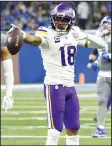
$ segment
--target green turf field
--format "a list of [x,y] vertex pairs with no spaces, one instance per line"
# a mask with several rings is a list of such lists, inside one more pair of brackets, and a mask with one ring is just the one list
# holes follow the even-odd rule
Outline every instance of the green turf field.
[[[45,101],[43,97],[43,93],[42,92],[34,91],[14,91],[13,96],[15,100],[14,107],[10,112],[5,112],[2,108],[1,113],[1,117],[2,115],[1,122],[1,126],[2,124],[1,131],[2,136],[1,140],[1,144],[4,145],[45,145],[46,138],[47,134],[47,129],[46,112],[46,108]],[[80,134],[80,145],[111,145],[111,137],[110,139],[111,133],[111,115],[109,110],[106,121],[105,126],[107,133],[107,137],[105,138],[101,138],[95,139],[97,138],[92,138],[91,135],[95,130],[96,126],[96,122],[93,121],[93,118],[96,112],[97,108],[97,103],[95,95],[95,92],[91,91],[81,91],[83,92],[78,92],[79,96],[80,106],[81,110],[80,111],[80,116],[81,125]],[[61,145],[65,145],[65,130],[63,130],[58,144]],[[4,92],[2,92],[2,97],[4,96]],[[93,98],[87,98],[85,97],[90,97],[89,96]]]

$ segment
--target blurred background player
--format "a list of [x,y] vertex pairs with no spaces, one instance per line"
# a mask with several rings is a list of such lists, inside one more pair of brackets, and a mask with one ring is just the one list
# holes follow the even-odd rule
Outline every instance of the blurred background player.
[[[90,54],[90,58],[93,58],[91,59],[90,59],[88,64],[88,68],[90,68],[94,71],[100,70],[100,66],[99,61],[101,59],[101,56],[100,55],[96,61],[95,59],[96,59],[98,53],[97,49],[94,49],[92,53]],[[111,102],[112,98],[110,95],[107,103],[107,109],[108,111],[111,105]],[[99,54],[103,56],[102,57],[104,57],[108,58],[109,53],[108,55],[107,51],[103,51],[103,55],[102,52],[99,52]],[[95,121],[97,121],[97,113],[93,119]],[[105,52],[105,53],[104,54],[104,52]]]
[[6,87],[6,93],[3,99],[3,108],[6,110],[11,109],[13,106],[13,102],[12,93],[14,81],[13,68],[13,64],[10,53],[9,52],[6,46],[6,42],[7,36],[6,34],[1,33],[1,58],[3,66],[4,72],[5,81]]
[[97,129],[95,133],[93,133],[93,137],[101,137],[106,136],[106,133],[104,128],[105,118],[108,110],[111,104],[112,93],[111,92],[111,61],[112,63],[111,54],[111,18],[109,16],[105,16],[107,17],[104,17],[100,24],[99,28],[96,34],[98,36],[104,39],[104,40],[107,44],[107,46],[103,51],[99,52],[99,56],[97,60],[94,63],[93,61],[95,60],[98,53],[98,52],[95,48],[89,58],[90,60],[89,65],[88,63],[88,68],[93,68],[91,69],[96,70],[98,67],[99,65],[100,71],[98,73],[97,82],[97,86],[98,104],[97,121]]
[[[84,46],[103,49],[105,47],[105,43],[101,38],[82,32],[79,27],[74,26],[75,12],[69,5],[61,4],[57,6],[51,11],[51,27],[47,28],[45,27],[40,27],[36,32],[35,36],[29,34],[24,32],[25,31],[19,30],[22,32],[24,41],[26,43],[31,44],[35,46],[40,46],[41,50],[41,56],[42,54],[44,68],[46,71],[46,75],[44,81],[44,90],[46,101],[47,107],[47,111],[48,117],[47,115],[48,123],[48,134],[47,138],[46,145],[56,145],[58,144],[58,140],[60,136],[60,133],[63,129],[63,121],[66,129],[66,145],[79,145],[79,136],[78,131],[80,127],[79,116],[79,103],[77,95],[75,88],[74,79],[74,59],[78,44]],[[16,27],[15,25],[11,25],[13,26],[9,31],[9,32],[13,31]]]
[[[90,54],[90,58],[93,58],[89,60],[89,63],[88,63],[88,68],[91,68],[94,71],[100,70],[100,64],[99,64],[99,61],[101,59],[101,56],[98,55],[99,57],[97,58],[97,54],[98,54],[98,52],[97,49],[94,49],[93,52]],[[107,110],[109,110],[110,107],[111,105],[111,100],[112,100],[112,97],[110,96],[107,103]],[[107,53],[107,51],[103,51],[104,54],[102,54],[102,52],[99,52],[100,55],[102,55],[102,57],[107,57],[107,59],[109,54]],[[97,113],[93,119],[94,121],[97,121]],[[97,60],[95,60],[97,58]],[[105,52],[105,53],[104,52]],[[104,56],[103,56],[104,55]]]

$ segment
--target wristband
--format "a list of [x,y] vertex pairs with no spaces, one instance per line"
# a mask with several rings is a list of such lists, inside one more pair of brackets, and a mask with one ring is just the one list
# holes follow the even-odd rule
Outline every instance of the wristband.
[[20,30],[23,36],[23,39],[27,38],[26,37],[26,32],[25,32],[22,30]]

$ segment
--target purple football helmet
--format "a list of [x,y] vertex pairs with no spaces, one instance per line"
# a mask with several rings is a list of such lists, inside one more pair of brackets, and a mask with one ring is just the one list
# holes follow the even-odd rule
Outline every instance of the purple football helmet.
[[59,32],[68,32],[74,23],[75,16],[75,12],[72,8],[71,6],[65,4],[61,4],[57,6],[51,11],[51,25],[53,29]]

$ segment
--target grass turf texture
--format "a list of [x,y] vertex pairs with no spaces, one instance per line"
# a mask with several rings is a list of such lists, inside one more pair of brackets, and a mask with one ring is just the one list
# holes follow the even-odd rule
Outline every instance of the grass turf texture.
[[[38,91],[14,91],[13,95],[14,99],[14,108],[9,112],[5,112],[2,108],[1,111],[1,144],[4,145],[45,145],[46,138],[47,134],[47,130],[46,111],[46,107],[45,100],[43,96],[43,93]],[[108,113],[105,125],[107,136],[107,138],[92,138],[91,135],[96,129],[96,122],[93,121],[93,118],[96,112],[97,108],[97,102],[96,97],[94,97],[95,92],[93,91],[81,91],[77,93],[79,94],[80,107],[80,120],[81,124],[80,135],[80,145],[111,145],[111,137],[110,139],[111,131],[111,117],[110,110]],[[58,145],[65,145],[65,130],[62,131]],[[4,92],[2,92],[1,94],[2,98],[4,96]],[[86,95],[90,96],[90,98],[86,98]]]

